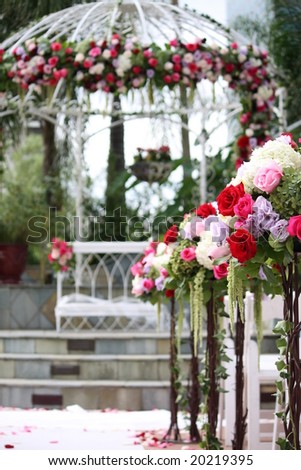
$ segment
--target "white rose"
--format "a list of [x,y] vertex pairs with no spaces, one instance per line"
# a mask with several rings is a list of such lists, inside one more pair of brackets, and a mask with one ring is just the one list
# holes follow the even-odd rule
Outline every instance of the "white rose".
[[166,62],[164,66],[164,69],[168,71],[168,70],[172,70],[173,68],[173,64],[170,62]]
[[77,53],[75,57],[75,62],[83,62],[85,58],[84,54],[82,53]]
[[193,54],[189,53],[186,53],[183,58],[185,62],[189,63],[193,62],[194,59]]
[[106,49],[105,49],[102,54],[102,55],[105,59],[109,59],[111,57],[111,53],[110,50]]
[[243,54],[240,53],[238,57],[238,61],[241,63],[245,62],[247,57]]

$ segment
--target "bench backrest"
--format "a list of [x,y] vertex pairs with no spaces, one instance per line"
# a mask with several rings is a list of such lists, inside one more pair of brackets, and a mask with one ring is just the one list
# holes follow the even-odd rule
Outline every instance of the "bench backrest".
[[63,285],[65,281],[72,285],[76,293],[84,293],[93,297],[99,297],[111,300],[117,296],[126,299],[131,296],[132,278],[131,267],[135,262],[139,260],[148,244],[148,242],[73,242],[73,248],[76,259],[76,264],[75,269],[65,274],[60,272],[57,279],[57,299],[59,300],[63,294]]

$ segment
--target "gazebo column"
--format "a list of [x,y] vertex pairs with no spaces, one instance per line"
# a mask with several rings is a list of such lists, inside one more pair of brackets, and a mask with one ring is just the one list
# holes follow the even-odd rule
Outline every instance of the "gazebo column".
[[201,121],[201,132],[199,137],[200,145],[200,174],[199,187],[200,199],[200,203],[205,203],[207,198],[207,172],[206,151],[207,133],[205,127],[206,115],[203,111]]

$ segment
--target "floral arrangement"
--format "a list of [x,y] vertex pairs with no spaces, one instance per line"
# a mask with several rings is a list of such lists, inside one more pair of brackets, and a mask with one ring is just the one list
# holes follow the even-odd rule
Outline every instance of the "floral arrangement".
[[[190,300],[191,320],[191,329],[194,333],[194,344],[196,350],[198,342],[202,340],[202,328],[203,310],[210,297],[210,289],[206,289],[213,279],[220,280],[227,278],[228,263],[222,263],[216,266],[214,264],[214,259],[223,255],[227,247],[223,246],[220,240],[224,230],[228,230],[228,228],[217,216],[217,212],[216,203],[206,203],[201,205],[193,211],[185,215],[177,233],[177,244],[171,256],[168,268],[171,284],[176,288],[178,298],[189,295]],[[172,227],[166,237],[175,237],[175,228]],[[221,293],[222,287],[220,284],[219,291]],[[224,237],[222,236],[222,242],[224,243]]]
[[53,238],[50,247],[50,252],[48,255],[48,260],[51,264],[55,272],[65,272],[74,267],[75,262],[73,250],[73,246],[69,244],[63,240],[59,238]]
[[46,88],[55,86],[61,79],[67,81],[69,87],[82,87],[91,92],[101,90],[106,93],[124,94],[133,89],[138,89],[147,85],[152,89],[153,85],[160,89],[166,86],[171,89],[180,84],[192,90],[201,80],[206,79],[214,83],[221,77],[240,95],[243,108],[240,120],[242,131],[236,143],[237,159],[237,167],[244,161],[248,160],[253,148],[264,143],[269,138],[271,130],[276,87],[268,69],[268,54],[255,46],[240,46],[234,42],[225,47],[207,44],[205,39],[197,39],[193,42],[185,43],[177,39],[172,40],[162,49],[155,44],[143,45],[134,37],[123,37],[116,33],[108,40],[86,40],[80,43],[71,42],[61,38],[53,41],[43,38],[33,38],[18,46],[11,52],[0,50],[0,92],[10,90],[12,96],[18,93],[19,87],[25,91],[32,87],[39,95]]
[[165,145],[163,145],[157,149],[149,148],[146,149],[138,147],[137,149],[138,153],[134,156],[134,161],[135,163],[142,162],[170,162],[171,160],[170,150],[169,146]]
[[138,262],[131,267],[131,271],[134,277],[132,281],[132,292],[136,298],[137,297],[144,301],[149,301],[154,304],[159,303],[162,299],[172,297],[174,293],[172,289],[167,289],[165,283],[168,276],[168,272],[166,268],[169,262],[173,249],[173,245],[162,242],[155,242],[151,241],[148,247],[146,248],[142,257]]
[[300,280],[299,276],[300,260],[301,220],[301,158],[300,151],[290,134],[283,134],[274,140],[268,141],[264,146],[253,151],[250,161],[243,164],[239,169],[237,175],[225,189],[217,197],[218,208],[222,219],[228,224],[230,231],[225,241],[229,251],[227,258],[229,263],[228,276],[228,284],[230,315],[233,323],[234,310],[237,302],[242,312],[243,284],[250,279],[261,280],[261,285],[266,292],[281,292],[284,298],[284,317],[273,330],[281,337],[277,342],[281,359],[276,363],[281,379],[275,383],[281,400],[284,393],[283,379],[285,379],[288,399],[283,411],[279,414],[284,426],[285,438],[278,441],[282,449],[300,449],[299,425],[301,412],[300,401],[300,385],[301,379],[299,347],[299,338],[301,327],[299,312]]
[[252,277],[270,281],[264,284],[265,289],[276,286],[281,282],[279,275],[279,266],[285,266],[292,261],[294,244],[301,236],[301,178],[300,174],[301,164],[301,156],[290,134],[284,134],[275,140],[267,142],[264,146],[255,150],[252,155],[250,162],[244,163],[238,171],[237,175],[227,187],[221,192],[217,198],[219,212],[231,229],[231,233],[226,241],[229,249],[230,267],[229,282],[232,313],[237,298],[241,300],[240,285],[242,280]]

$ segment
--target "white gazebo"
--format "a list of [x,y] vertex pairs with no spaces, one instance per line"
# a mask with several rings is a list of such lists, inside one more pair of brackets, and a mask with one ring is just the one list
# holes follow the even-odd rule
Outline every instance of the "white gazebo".
[[[21,110],[23,118],[48,120],[59,127],[60,123],[59,115],[71,115],[76,121],[73,140],[75,161],[75,178],[77,183],[76,208],[77,216],[82,220],[82,197],[84,182],[82,178],[83,158],[83,115],[95,114],[105,116],[119,115],[122,122],[140,118],[155,118],[179,125],[193,136],[196,142],[200,143],[199,158],[200,171],[199,190],[201,201],[206,201],[207,189],[206,144],[209,136],[223,124],[227,123],[241,111],[241,105],[238,97],[227,89],[227,83],[219,79],[215,84],[204,80],[197,85],[193,99],[181,99],[180,87],[171,91],[167,89],[155,90],[151,101],[147,89],[134,90],[130,99],[126,95],[121,97],[121,110],[115,110],[113,96],[109,95],[104,99],[99,99],[97,105],[92,105],[88,97],[89,93],[80,87],[76,90],[77,98],[71,101],[62,92],[64,80],[60,79],[50,99],[46,102],[38,102],[34,98],[34,87],[30,87],[22,100],[18,97],[14,98],[15,108],[0,110],[0,117]],[[207,16],[196,12],[160,1],[144,0],[102,0],[93,3],[76,5],[43,18],[35,24],[21,31],[4,41],[2,48],[11,51],[31,38],[43,38],[53,41],[64,39],[80,43],[92,37],[96,40],[109,39],[116,32],[138,38],[140,44],[154,43],[161,47],[176,37],[185,42],[206,38],[208,44],[224,47],[232,41],[236,41],[242,44],[246,43],[245,39]],[[197,119],[199,123],[198,128],[192,128],[190,124],[191,118]]]

